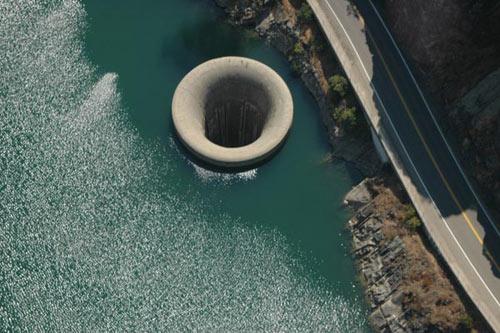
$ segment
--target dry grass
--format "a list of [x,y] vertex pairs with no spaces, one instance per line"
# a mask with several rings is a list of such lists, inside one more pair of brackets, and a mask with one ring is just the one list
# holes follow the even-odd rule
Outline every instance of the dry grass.
[[290,0],[281,0],[283,8],[284,13],[287,15],[287,20],[290,21],[291,24],[294,25],[297,23],[297,17],[296,13],[297,11],[296,7],[292,4]]
[[433,326],[437,327],[445,331],[454,331],[459,330],[463,318],[467,316],[465,307],[458,296],[457,292],[446,276],[435,258],[426,248],[418,234],[405,236],[403,240],[408,250],[409,256],[409,268],[405,275],[403,289],[406,296],[405,302],[409,310],[414,310],[415,315],[424,315],[426,320]]
[[[311,50],[309,60],[311,64],[316,71],[321,88],[326,95],[329,91],[328,78],[341,70],[335,58],[331,52],[322,52],[317,50],[312,47],[314,43],[318,43],[323,44],[325,48],[328,48],[328,43],[324,37],[321,29],[314,23],[300,23],[300,42]],[[305,0],[281,0],[283,10],[286,15],[289,22],[294,26],[298,24],[297,13]]]
[[321,88],[325,94],[328,94],[329,88],[327,77],[325,74],[322,62],[320,57],[314,51],[314,53],[311,58],[311,64],[315,69],[318,74],[318,78],[320,83]]
[[410,230],[404,224],[408,209],[408,199],[398,180],[393,176],[388,176],[381,180],[376,181],[373,186],[373,190],[378,194],[374,200],[376,209],[383,218],[384,222],[382,230],[388,242],[396,236],[400,237],[404,243],[407,251],[406,268],[403,273],[403,282],[402,289],[405,295],[404,305],[414,322],[420,322],[442,331],[449,332],[465,330],[464,319],[470,318],[462,301],[459,296],[458,292],[448,278],[431,250],[426,246],[421,234]]

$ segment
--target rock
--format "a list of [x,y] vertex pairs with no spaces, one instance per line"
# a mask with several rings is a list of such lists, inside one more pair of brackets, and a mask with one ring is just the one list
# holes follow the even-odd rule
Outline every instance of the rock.
[[242,24],[250,24],[254,22],[256,17],[256,12],[251,8],[246,7],[244,11],[242,16],[241,19]]
[[374,242],[370,240],[362,241],[357,238],[354,238],[353,241],[353,250],[356,252],[361,250],[367,247],[371,247],[375,246],[375,244]]
[[373,196],[367,185],[369,181],[367,178],[353,188],[344,198],[344,204],[354,209],[358,209],[373,200]]
[[401,304],[395,304],[392,300],[392,298],[387,301],[381,305],[380,309],[384,316],[385,317],[389,320],[393,320],[397,318],[403,313],[403,309]]
[[316,100],[320,100],[326,97],[323,91],[315,74],[315,71],[307,60],[303,58],[302,62],[303,68],[301,78],[305,85],[315,98]]
[[359,265],[360,272],[366,286],[366,295],[372,309],[370,320],[379,331],[386,332],[407,332],[407,322],[403,315],[404,311],[403,304],[403,294],[400,289],[403,277],[402,270],[405,264],[406,249],[403,242],[398,235],[388,241],[382,231],[383,218],[387,218],[390,212],[380,212],[376,210],[374,204],[377,194],[374,189],[374,179],[365,179],[348,193],[345,198],[345,203],[351,207],[356,207],[357,211],[354,216],[349,222],[348,226],[352,233],[352,249]]
[[385,326],[387,325],[386,321],[382,312],[378,309],[372,313],[369,317],[369,319],[373,326],[380,330]]
[[230,19],[234,24],[249,26],[255,25],[259,17],[268,10],[271,4],[272,0],[215,0],[215,2],[219,7],[224,8]]
[[389,322],[388,326],[389,330],[389,332],[394,333],[401,333],[410,332],[410,331],[405,329],[400,325],[399,321],[394,320],[394,321]]
[[363,224],[363,232],[368,235],[374,241],[376,241],[375,237],[375,233],[380,229],[382,225],[382,221],[380,221],[380,219],[373,215],[371,215],[367,218],[366,218]]
[[[334,156],[338,158],[352,163],[361,173],[367,177],[375,176],[382,169],[382,164],[378,155],[374,147],[370,136],[361,136],[347,135],[334,129],[331,133],[330,141],[332,142],[333,152]],[[326,110],[327,114],[329,115],[329,110]]]
[[271,28],[274,22],[275,22],[273,14],[271,10],[268,15],[257,25],[255,29],[260,36],[264,36]]
[[381,231],[379,230],[377,230],[373,235],[373,239],[374,239],[376,243],[380,243],[381,241],[385,239],[385,237]]
[[398,292],[394,295],[393,295],[391,299],[394,304],[401,306],[403,302],[404,298],[404,295],[402,291]]
[[375,305],[379,305],[385,302],[387,298],[391,293],[393,290],[391,286],[388,282],[387,280],[381,280],[371,288],[371,291],[372,299]]
[[288,54],[297,40],[295,36],[287,32],[286,28],[280,25],[273,24],[271,29],[266,33],[266,38],[269,43],[278,50],[284,54]]

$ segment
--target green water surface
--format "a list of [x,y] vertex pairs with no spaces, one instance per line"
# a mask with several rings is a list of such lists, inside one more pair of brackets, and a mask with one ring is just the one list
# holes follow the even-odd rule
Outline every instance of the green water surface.
[[[6,261],[0,281],[0,328],[65,331],[71,327],[76,330],[255,331],[259,330],[367,332],[366,311],[349,248],[349,234],[343,229],[350,214],[341,207],[343,195],[362,178],[353,168],[341,162],[326,162],[329,148],[317,105],[301,81],[292,75],[286,58],[250,32],[227,25],[220,10],[207,0],[85,0],[79,8],[75,35],[82,47],[81,52],[75,49],[75,63],[88,61],[90,65],[73,90],[63,89],[52,97],[39,97],[44,104],[12,95],[12,105],[29,105],[11,117],[9,124],[26,123],[27,113],[32,124],[38,124],[38,110],[54,110],[39,128],[43,135],[32,132],[33,149],[12,142],[12,151],[21,151],[35,170],[31,176],[21,176],[24,165],[5,163],[6,175],[3,181],[13,190],[2,193],[12,213],[3,226],[5,243],[0,243],[1,257]],[[282,150],[269,162],[253,170],[235,174],[218,173],[195,165],[176,140],[170,117],[172,96],[177,84],[189,70],[208,59],[229,55],[244,56],[259,60],[276,70],[288,84],[293,96],[295,113],[292,131]],[[100,116],[82,122],[86,131],[65,131],[68,121],[56,126],[54,121],[88,109],[70,106],[68,111],[60,110],[61,101],[71,98],[75,105],[85,105],[86,93],[80,92],[80,86],[97,94],[90,110],[113,109],[112,116]],[[55,71],[70,73],[72,65],[61,69],[57,61],[37,77]],[[48,41],[69,30],[64,25],[40,38]],[[58,21],[44,21],[50,10],[33,16],[44,26]],[[24,188],[39,195],[20,200]],[[108,80],[116,83],[116,90],[105,94]],[[33,52],[26,52],[26,64],[33,64]],[[65,57],[62,47],[50,57]],[[25,235],[42,235],[36,241]],[[12,59],[20,58],[12,48]],[[123,143],[129,132],[133,139]]]
[[361,179],[357,172],[343,163],[326,163],[329,150],[325,129],[320,121],[317,105],[300,80],[293,77],[285,57],[248,32],[225,24],[221,12],[207,1],[184,0],[174,1],[85,1],[85,7],[89,16],[90,28],[86,42],[89,58],[104,72],[116,72],[119,77],[119,88],[123,95],[123,101],[134,124],[145,138],[160,138],[166,146],[174,135],[170,117],[172,97],[177,84],[190,69],[211,58],[237,55],[259,60],[277,71],[288,84],[294,99],[295,117],[292,132],[282,151],[270,162],[257,169],[255,178],[247,181],[228,181],[214,175],[199,176],[184,159],[169,151],[175,164],[175,175],[183,180],[176,187],[167,189],[183,195],[188,201],[190,191],[195,191],[205,198],[213,210],[242,218],[239,223],[257,224],[277,229],[288,237],[291,242],[309,254],[319,274],[336,283],[342,282],[350,295],[354,274],[352,260],[346,254],[347,234],[342,231],[349,214],[341,206],[342,198],[352,185]]

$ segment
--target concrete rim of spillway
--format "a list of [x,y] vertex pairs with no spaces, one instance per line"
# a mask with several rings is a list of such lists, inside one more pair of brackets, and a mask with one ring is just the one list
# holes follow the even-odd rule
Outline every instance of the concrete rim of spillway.
[[[224,57],[210,60],[194,68],[181,81],[175,91],[172,104],[172,118],[178,136],[184,145],[199,158],[208,163],[221,167],[247,167],[267,159],[278,149],[285,139],[291,127],[293,119],[293,105],[292,96],[286,84],[280,76],[269,67],[255,60],[239,57]],[[260,134],[257,139],[249,144],[239,147],[227,147],[214,143],[206,137],[205,118],[207,110],[207,100],[214,86],[225,80],[241,80],[259,85],[259,94],[263,94],[262,99],[266,99],[266,115]],[[230,97],[232,93],[230,85],[225,85],[222,96]],[[250,98],[259,99],[256,95]],[[260,103],[256,99],[254,103]]]

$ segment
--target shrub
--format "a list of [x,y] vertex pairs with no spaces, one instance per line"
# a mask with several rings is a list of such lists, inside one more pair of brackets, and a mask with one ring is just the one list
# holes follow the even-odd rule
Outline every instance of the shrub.
[[320,53],[324,51],[325,49],[325,41],[322,39],[316,39],[316,37],[313,41],[312,45],[312,49],[317,52]]
[[333,118],[338,124],[350,129],[354,128],[357,124],[357,109],[354,107],[349,107],[345,105],[342,105],[335,107],[332,114]]
[[305,54],[305,50],[301,42],[300,41],[296,43],[295,43],[293,48],[292,50],[292,54],[295,56],[301,56]]
[[416,216],[411,218],[405,222],[407,227],[412,231],[416,231],[421,227],[422,223],[420,219]]
[[405,208],[404,217],[404,222],[407,228],[412,231],[416,231],[417,229],[421,227],[422,223],[416,212],[415,208],[411,204],[407,204]]
[[305,3],[302,3],[301,7],[298,12],[297,16],[298,20],[302,22],[307,23],[311,22],[313,20],[314,14],[311,8],[307,3],[308,2],[303,2]]
[[301,72],[301,66],[300,62],[294,59],[291,63],[291,68],[293,75],[298,76],[300,76]]
[[403,219],[406,220],[408,220],[414,217],[417,217],[417,213],[413,205],[411,204],[406,204],[404,210],[404,215]]
[[347,93],[348,89],[348,82],[346,78],[344,76],[336,74],[337,75],[334,75],[328,79],[329,86],[331,90],[337,93],[342,97],[345,97]]
[[471,330],[473,327],[473,319],[468,315],[464,315],[460,320],[460,322],[464,328],[465,327],[467,330]]

